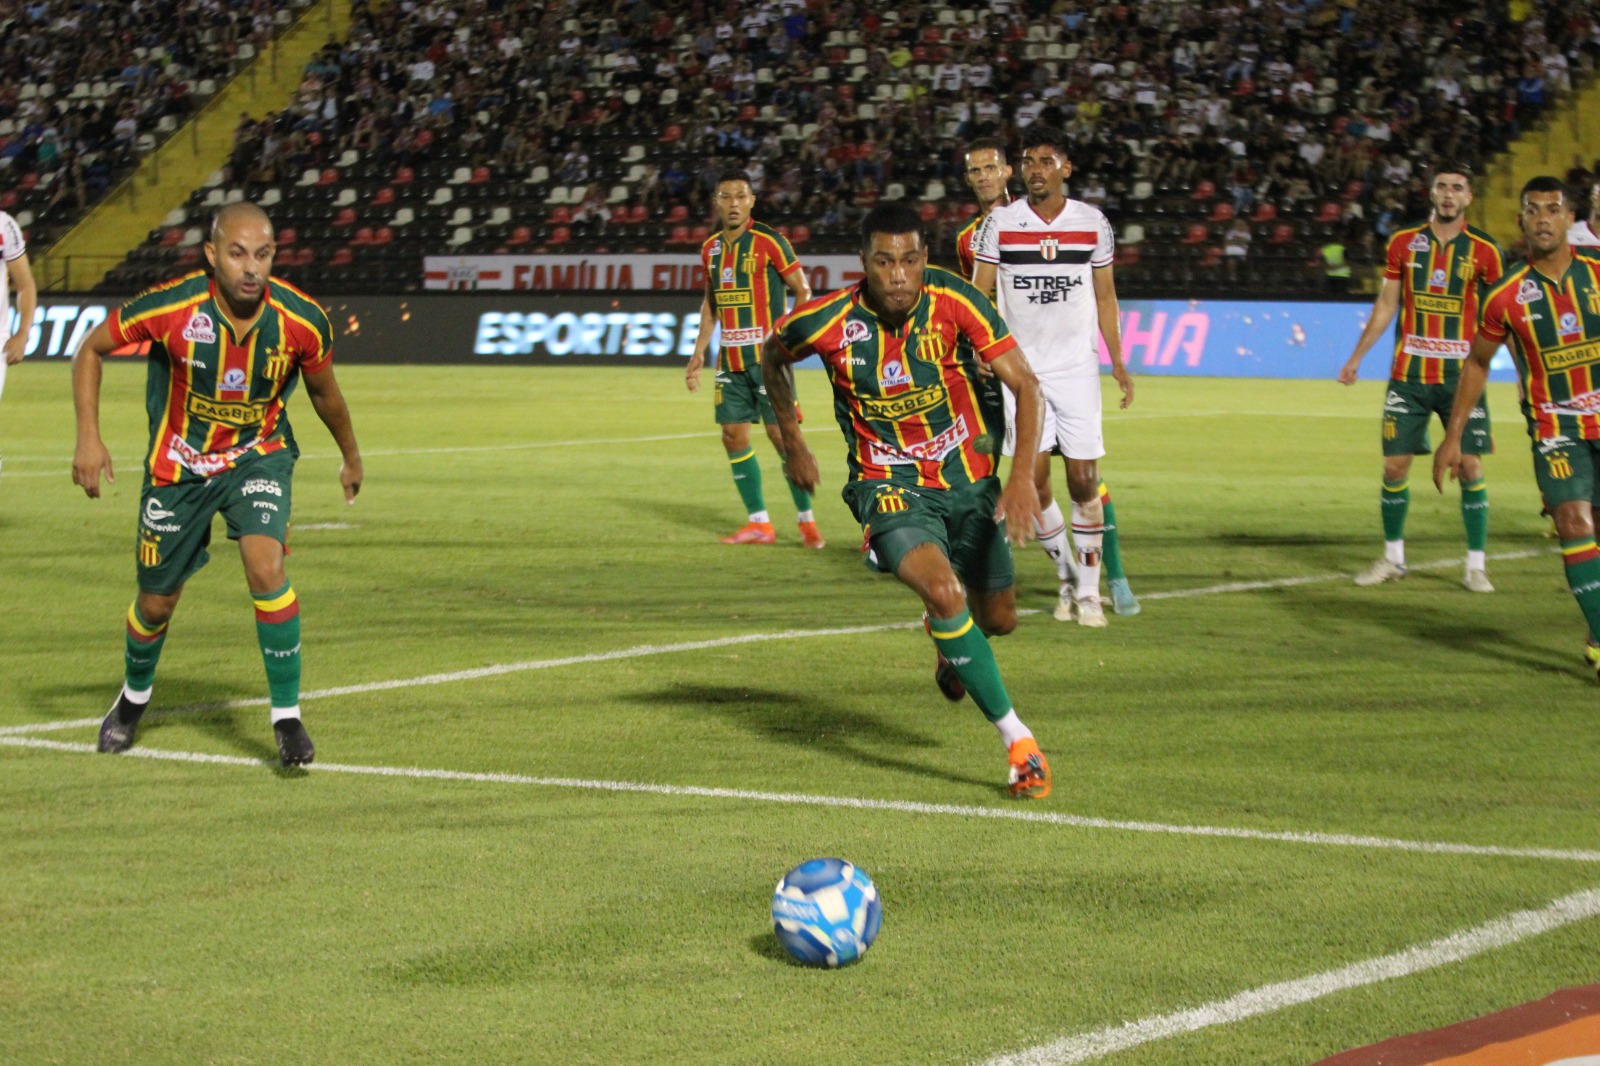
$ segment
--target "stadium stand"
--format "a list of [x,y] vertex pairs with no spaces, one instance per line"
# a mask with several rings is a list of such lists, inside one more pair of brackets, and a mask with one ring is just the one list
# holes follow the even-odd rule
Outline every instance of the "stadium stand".
[[214,206],[242,197],[261,201],[285,231],[280,272],[321,292],[406,291],[420,286],[425,253],[690,251],[704,238],[715,174],[732,161],[745,166],[760,194],[759,216],[786,231],[801,251],[850,251],[853,220],[881,198],[916,201],[942,250],[974,211],[961,177],[961,144],[1044,120],[1064,127],[1073,142],[1074,194],[1101,203],[1120,230],[1123,291],[1237,289],[1273,292],[1320,287],[1315,250],[1338,235],[1357,262],[1371,260],[1387,231],[1427,210],[1422,167],[1438,157],[1485,163],[1593,66],[1600,44],[1596,3],[1422,2],[1398,9],[1374,0],[1245,0],[1204,6],[1165,1],[912,3],[893,11],[786,0],[712,6],[700,0],[636,0],[601,6],[474,2],[355,4],[351,34],[309,63],[298,98],[280,113],[241,121],[231,159],[108,277],[102,289],[125,292],[198,260],[195,235]]
[[0,4],[0,196],[0,209],[13,214],[36,248],[50,244],[138,166],[138,161],[180,128],[225,82],[252,61],[310,0],[277,5],[258,0],[170,0],[164,3],[101,3],[76,0],[34,0],[23,4]]

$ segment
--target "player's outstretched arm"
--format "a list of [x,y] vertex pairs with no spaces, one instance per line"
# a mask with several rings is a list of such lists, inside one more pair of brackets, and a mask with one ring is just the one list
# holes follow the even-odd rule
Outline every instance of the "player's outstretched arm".
[[102,322],[80,345],[73,359],[73,391],[77,430],[72,472],[72,481],[81,487],[89,498],[99,498],[101,474],[110,484],[115,482],[111,457],[101,438],[98,416],[104,358],[115,348],[108,324]]
[[1036,521],[1040,516],[1040,506],[1032,463],[1015,457],[1037,456],[1042,423],[1043,399],[1039,384],[1020,348],[1013,348],[990,362],[995,373],[1016,397],[1016,429],[1014,457],[994,516],[996,521],[1007,519],[1007,537],[1014,543],[1021,546],[1034,531]]
[[1385,279],[1375,300],[1369,320],[1362,332],[1352,354],[1340,371],[1337,380],[1346,385],[1354,384],[1358,380],[1359,367],[1365,355],[1375,342],[1390,326],[1397,312],[1399,304],[1399,283],[1389,279]]
[[1457,480],[1462,476],[1461,441],[1472,411],[1485,391],[1492,357],[1500,346],[1500,341],[1492,341],[1480,334],[1474,341],[1461,371],[1445,436],[1434,457],[1433,481],[1441,493],[1446,479]]
[[761,358],[762,373],[769,401],[774,411],[783,441],[785,475],[791,482],[810,492],[815,492],[820,484],[820,474],[815,458],[806,443],[796,414],[792,367],[795,358],[773,337],[769,337],[763,346]]
[[5,342],[4,359],[7,365],[15,365],[23,360],[29,334],[31,330],[37,302],[37,285],[31,270],[27,254],[24,253],[6,264],[6,273],[9,280],[15,283],[18,295],[17,310],[19,323],[17,332]]
[[348,504],[352,504],[361,487],[364,474],[362,462],[347,405],[334,374],[332,364],[328,363],[317,372],[304,375],[307,393],[319,417],[328,428],[341,452],[343,460],[338,474]]
[[1097,308],[1098,327],[1106,345],[1112,368],[1112,375],[1122,392],[1120,407],[1124,409],[1132,404],[1134,396],[1134,385],[1131,375],[1125,366],[1121,345],[1120,322],[1120,307],[1115,287],[1112,266],[1093,268],[1092,277]]

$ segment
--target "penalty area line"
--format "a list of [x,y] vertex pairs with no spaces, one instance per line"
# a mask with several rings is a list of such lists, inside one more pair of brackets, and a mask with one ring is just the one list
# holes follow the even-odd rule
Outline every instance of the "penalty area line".
[[[1250,841],[1465,856],[1551,860],[1600,864],[1600,851],[1505,847],[1312,832],[1294,832],[1097,818],[1013,806],[995,807],[662,784],[411,767],[397,767],[317,762],[308,768],[309,772],[556,788],[597,792],[629,793],[951,817],[1003,820],[1070,828],[1232,839]],[[134,747],[122,757],[255,768],[272,767],[274,762],[243,757]],[[95,746],[12,734],[0,736],[0,746],[95,754]]]
[[1262,986],[1196,1008],[1154,1016],[1064,1038],[1050,1043],[986,1060],[981,1066],[1070,1066],[1161,1040],[1283,1010],[1347,990],[1393,980],[1466,960],[1600,915],[1600,890],[1587,889],[1559,898],[1540,908],[1515,912],[1410,948],[1294,980]]

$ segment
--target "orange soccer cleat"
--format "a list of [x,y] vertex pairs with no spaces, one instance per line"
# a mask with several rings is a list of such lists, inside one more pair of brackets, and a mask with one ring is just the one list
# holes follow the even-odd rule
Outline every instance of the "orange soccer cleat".
[[797,523],[800,532],[804,547],[810,549],[821,549],[825,547],[826,543],[815,521]]
[[775,543],[775,531],[773,525],[769,522],[760,523],[756,522],[749,522],[734,533],[720,539],[721,543],[728,544],[762,544],[769,545]]
[[1047,761],[1032,736],[1015,741],[1009,748],[1009,792],[1013,798],[1042,798],[1048,796],[1051,790],[1051,775]]

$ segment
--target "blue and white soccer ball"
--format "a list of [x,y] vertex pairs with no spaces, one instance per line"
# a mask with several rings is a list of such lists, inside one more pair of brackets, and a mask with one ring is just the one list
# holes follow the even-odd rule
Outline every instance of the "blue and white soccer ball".
[[865,871],[841,858],[820,858],[807,861],[788,872],[776,887],[771,908],[776,934],[790,954],[803,964],[833,968],[856,961],[870,947],[880,930],[881,908],[876,887]]

